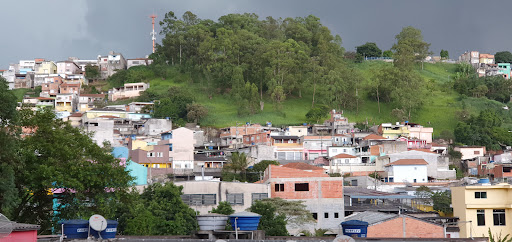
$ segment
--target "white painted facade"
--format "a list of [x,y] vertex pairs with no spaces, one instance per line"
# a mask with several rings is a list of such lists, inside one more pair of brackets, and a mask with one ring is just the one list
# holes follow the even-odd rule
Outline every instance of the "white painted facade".
[[485,147],[481,146],[483,147],[455,147],[454,149],[455,151],[459,151],[462,155],[461,159],[463,160],[472,159],[480,156],[484,156],[485,154]]
[[393,182],[398,182],[419,183],[428,182],[427,175],[427,169],[426,165],[390,165],[385,168],[388,173],[388,181],[393,177]]

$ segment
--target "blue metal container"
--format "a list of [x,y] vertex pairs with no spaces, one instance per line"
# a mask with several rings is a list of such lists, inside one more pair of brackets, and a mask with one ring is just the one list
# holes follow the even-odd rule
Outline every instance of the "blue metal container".
[[478,183],[481,184],[485,184],[490,183],[490,180],[487,178],[481,178],[483,179],[479,179]]
[[255,213],[249,212],[240,212],[230,215],[229,216],[231,225],[232,225],[234,231],[238,226],[238,230],[250,231],[257,230],[261,216],[261,215]]
[[367,228],[369,224],[366,222],[358,220],[350,220],[341,223],[343,231],[343,234],[352,237],[367,237]]
[[86,220],[78,219],[74,219],[76,220],[67,220],[62,222],[64,235],[69,239],[85,239],[88,237],[89,227],[89,222]]
[[[107,226],[105,230],[100,233],[102,239],[111,239],[116,237],[118,222],[114,220],[107,220]],[[93,229],[91,229],[91,236],[92,234],[95,238],[99,238],[99,236],[98,232]]]

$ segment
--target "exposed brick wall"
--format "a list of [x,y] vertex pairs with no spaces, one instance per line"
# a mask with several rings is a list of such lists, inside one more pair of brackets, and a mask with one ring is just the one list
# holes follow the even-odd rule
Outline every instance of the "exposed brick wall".
[[407,217],[397,217],[397,218],[370,226],[368,228],[368,237],[371,238],[381,237],[388,238],[400,238],[404,237],[403,228],[403,218],[405,218],[406,226],[406,231],[405,238],[444,238],[443,227],[439,225],[435,225],[427,222],[424,222],[420,220]]
[[[295,191],[295,183],[303,183],[301,182],[284,182],[284,190],[285,191],[280,192],[276,192],[275,189],[275,184],[277,184],[273,182],[272,181],[270,189],[271,191],[271,197],[279,197],[285,199],[314,199],[319,198],[319,195],[318,182],[314,181],[310,181],[308,182],[303,182],[305,183],[309,183],[309,191]],[[278,184],[283,184],[283,183],[277,183]]]
[[339,180],[340,181],[321,181],[321,187],[322,195],[321,193],[322,198],[343,198],[343,181]]
[[271,168],[271,175],[270,173],[271,178],[288,178],[309,177],[330,177],[326,174],[325,174],[323,170],[319,170],[307,171],[284,167],[272,165],[270,165],[267,169]]

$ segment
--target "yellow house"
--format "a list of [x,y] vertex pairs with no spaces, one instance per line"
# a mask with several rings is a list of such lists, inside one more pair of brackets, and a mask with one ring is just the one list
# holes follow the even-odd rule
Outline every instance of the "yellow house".
[[491,185],[487,184],[479,185],[455,187],[451,187],[454,216],[459,217],[460,238],[478,237],[487,236],[489,228],[492,234],[500,234],[504,236],[508,234],[512,234],[512,186],[506,183]]
[[390,123],[383,123],[379,128],[379,133],[384,137],[388,139],[396,139],[400,137],[409,137],[410,132],[407,126],[399,124],[394,125]]
[[36,71],[37,74],[56,74],[57,72],[57,68],[56,64],[52,61],[45,61],[41,63],[41,64]]

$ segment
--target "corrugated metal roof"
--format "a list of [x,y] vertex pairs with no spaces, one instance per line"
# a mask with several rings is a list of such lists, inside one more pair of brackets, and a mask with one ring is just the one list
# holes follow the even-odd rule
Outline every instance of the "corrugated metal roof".
[[390,214],[378,212],[368,211],[363,212],[355,213],[346,217],[345,216],[345,221],[352,220],[358,220],[363,221],[369,223],[369,225],[375,224],[398,216],[399,215],[394,214]]

